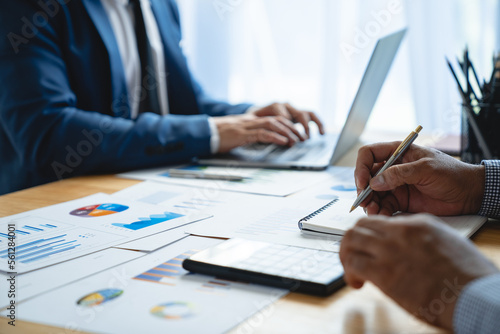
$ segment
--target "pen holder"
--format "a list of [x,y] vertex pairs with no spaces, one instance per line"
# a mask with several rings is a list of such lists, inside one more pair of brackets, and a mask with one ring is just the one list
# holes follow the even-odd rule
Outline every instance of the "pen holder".
[[486,159],[498,159],[500,156],[500,105],[478,104],[476,111],[473,115],[480,132],[486,143],[491,153],[492,157],[487,157],[478,140],[478,138],[468,119],[467,114],[466,106],[462,104],[461,127],[461,160],[465,162],[477,164]]

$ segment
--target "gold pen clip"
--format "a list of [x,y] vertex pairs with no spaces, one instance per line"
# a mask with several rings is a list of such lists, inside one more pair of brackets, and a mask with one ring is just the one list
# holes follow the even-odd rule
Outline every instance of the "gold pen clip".
[[409,134],[405,139],[398,147],[393,154],[393,156],[395,156],[400,153],[400,152],[413,137],[413,136],[417,134],[422,130],[422,126],[419,125],[416,129]]

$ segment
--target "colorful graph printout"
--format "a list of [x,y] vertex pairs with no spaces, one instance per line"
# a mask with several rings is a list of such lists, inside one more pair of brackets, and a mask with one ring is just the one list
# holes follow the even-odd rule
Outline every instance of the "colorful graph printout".
[[129,207],[124,205],[109,203],[101,204],[92,205],[84,207],[71,211],[70,214],[75,216],[91,218],[92,217],[98,217],[105,216],[122,212],[128,209]]
[[163,214],[159,214],[151,215],[147,218],[139,218],[139,221],[128,224],[117,223],[113,223],[112,225],[132,230],[139,230],[151,226],[167,221],[175,219],[184,216],[184,215],[171,212],[164,212]]
[[77,301],[77,305],[85,307],[91,307],[99,305],[112,300],[118,297],[123,294],[123,290],[115,289],[105,289],[90,294],[83,297]]
[[[172,286],[176,286],[176,281],[179,277],[190,274],[191,275],[198,275],[196,274],[191,274],[188,270],[183,269],[182,264],[183,260],[198,252],[200,250],[189,250],[151,269],[135,277],[133,279],[144,281],[166,285]],[[195,290],[199,292],[218,295],[223,295],[225,291],[231,290],[231,281],[215,278],[200,282],[200,286]]]
[[190,273],[182,268],[182,264],[183,260],[198,252],[200,250],[189,250],[139,275],[133,278],[135,279],[152,282],[167,285],[175,285],[174,279],[178,277]]
[[[193,214],[181,212],[167,208],[105,194],[96,194],[83,198],[6,217],[0,218],[0,271],[5,272],[13,271],[6,260],[9,256],[9,240],[8,229],[15,233],[16,241],[16,264],[15,271],[19,274],[25,273],[125,243],[134,241],[138,241],[139,247],[149,247],[139,245],[147,243],[141,239],[197,221],[207,218],[211,215],[199,212]],[[158,241],[155,249],[162,246],[162,241]],[[177,233],[175,237],[185,235]]]
[[185,302],[173,301],[175,302],[169,302],[153,307],[150,311],[152,315],[165,319],[174,320],[178,320],[187,318],[195,315],[195,308],[193,304]]

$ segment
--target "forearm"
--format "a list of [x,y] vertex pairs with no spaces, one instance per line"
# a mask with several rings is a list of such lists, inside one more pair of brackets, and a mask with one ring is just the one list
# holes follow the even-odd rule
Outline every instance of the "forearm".
[[134,120],[112,117],[95,112],[82,111],[72,107],[67,107],[63,109],[46,112],[15,109],[5,120],[6,140],[2,140],[0,147],[5,164],[0,178],[2,185],[0,192],[7,192],[59,179],[90,173],[106,173],[171,164],[188,161],[191,157],[210,154],[210,130],[208,124],[208,117],[204,115],[182,116],[171,115],[162,117],[158,115],[147,113]]
[[[31,153],[27,162],[47,174],[54,174],[58,178],[91,173],[117,172],[122,170],[143,168],[189,161],[192,157],[210,154],[210,130],[208,124],[208,117],[203,115],[195,116],[178,116],[172,115],[163,117],[153,114],[143,114],[136,121],[119,118],[115,118],[95,113],[78,111],[54,124],[41,140],[34,135],[33,138],[26,138],[22,141],[28,144],[23,150]],[[78,157],[72,159],[74,163],[69,158],[70,152]],[[34,128],[33,134],[41,133]]]

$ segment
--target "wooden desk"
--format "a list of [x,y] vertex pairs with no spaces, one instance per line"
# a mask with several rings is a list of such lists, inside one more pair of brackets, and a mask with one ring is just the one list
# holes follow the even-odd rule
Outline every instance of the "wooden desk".
[[[291,293],[267,309],[258,313],[235,329],[230,333],[403,333],[437,333],[441,331],[417,320],[386,297],[374,285],[368,284],[359,291],[347,287],[327,298],[314,297],[295,293]],[[114,176],[86,176],[52,183],[6,195],[0,197],[0,216],[6,216],[78,198],[99,192],[112,193],[137,183],[138,181],[121,179]],[[483,253],[500,266],[500,226],[490,221],[472,238]],[[7,325],[7,319],[0,318],[0,333],[81,333],[53,327],[18,321],[14,329]],[[356,153],[356,149],[340,162],[341,165],[349,165]]]

